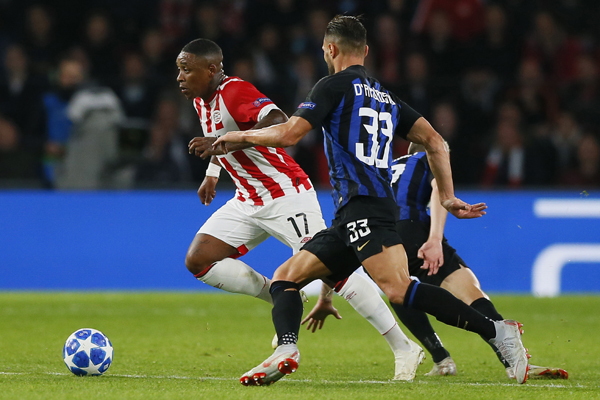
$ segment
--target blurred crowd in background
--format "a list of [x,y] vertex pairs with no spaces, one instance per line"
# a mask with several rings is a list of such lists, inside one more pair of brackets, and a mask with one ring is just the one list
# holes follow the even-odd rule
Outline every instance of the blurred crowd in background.
[[[600,7],[597,0],[183,0],[0,1],[0,187],[35,187],[84,189],[107,188],[171,188],[196,186],[203,179],[207,161],[187,155],[187,143],[192,137],[203,135],[194,108],[177,91],[175,58],[184,44],[198,37],[211,39],[223,48],[225,73],[251,81],[290,116],[312,86],[327,73],[321,48],[325,26],[335,13],[360,14],[368,31],[369,55],[366,60],[369,72],[429,120],[450,145],[455,185],[474,188],[541,188],[570,187],[581,191],[600,186]],[[328,186],[327,168],[322,148],[322,133],[315,130],[289,151],[317,185]],[[396,157],[404,154],[408,144],[399,139],[394,147]]]

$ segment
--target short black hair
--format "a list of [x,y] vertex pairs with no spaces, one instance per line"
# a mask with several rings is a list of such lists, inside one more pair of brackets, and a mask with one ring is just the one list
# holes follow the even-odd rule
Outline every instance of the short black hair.
[[200,38],[191,41],[184,46],[181,51],[193,54],[197,56],[222,55],[222,51],[220,47],[214,42],[210,40],[202,38]]
[[326,28],[325,37],[330,37],[335,40],[337,44],[341,47],[343,51],[354,53],[363,53],[367,40],[367,33],[365,28],[359,18],[355,16],[341,15],[336,15],[328,24]]

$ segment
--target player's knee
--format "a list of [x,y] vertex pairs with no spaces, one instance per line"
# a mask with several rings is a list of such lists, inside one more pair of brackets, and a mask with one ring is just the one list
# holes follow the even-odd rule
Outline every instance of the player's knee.
[[399,291],[401,290],[397,290],[393,289],[395,290],[388,290],[387,294],[384,290],[384,292],[388,298],[388,300],[392,303],[399,304],[403,304],[405,295],[405,292]]
[[410,280],[407,285],[405,282],[396,283],[395,285],[385,285],[381,288],[384,293],[388,299],[392,303],[399,304],[403,304]]
[[187,252],[185,260],[185,264],[189,272],[195,275],[199,274],[206,269],[217,260],[210,260],[201,253],[197,252],[191,253],[193,252]]

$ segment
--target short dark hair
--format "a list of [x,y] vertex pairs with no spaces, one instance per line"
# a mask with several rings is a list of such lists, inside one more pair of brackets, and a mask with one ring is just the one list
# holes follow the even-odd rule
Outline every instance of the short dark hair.
[[193,54],[197,56],[222,55],[222,51],[220,47],[214,42],[210,40],[202,38],[200,38],[191,41],[184,46],[181,51]]
[[329,37],[335,40],[337,44],[342,47],[342,51],[354,53],[362,53],[367,40],[367,33],[365,28],[358,17],[354,16],[340,15],[336,15],[328,24],[326,28],[325,37]]

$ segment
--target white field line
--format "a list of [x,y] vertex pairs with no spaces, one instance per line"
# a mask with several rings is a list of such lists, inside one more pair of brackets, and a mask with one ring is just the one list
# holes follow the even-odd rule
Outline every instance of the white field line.
[[[409,383],[387,380],[369,380],[347,381],[314,380],[308,379],[292,379],[286,378],[285,381],[290,382],[315,383],[336,384],[392,384],[396,385],[407,384],[457,385],[464,386],[491,387],[516,387],[523,386],[516,383],[468,383],[445,381],[434,382],[430,381],[420,381]],[[222,381],[236,381],[240,378],[233,377],[229,378],[221,377],[192,377],[172,375],[157,375],[159,376],[146,375],[112,374],[110,372],[107,376],[138,379],[164,379],[187,380],[197,380],[201,381],[205,380]],[[550,383],[546,384],[535,384],[534,388],[546,388],[569,389],[573,388],[588,389],[598,389],[598,386],[588,386],[579,384],[571,385]],[[32,375],[37,374],[30,372],[4,372],[0,371],[0,375]],[[71,374],[67,373],[51,372],[46,372],[46,375],[71,376]]]

